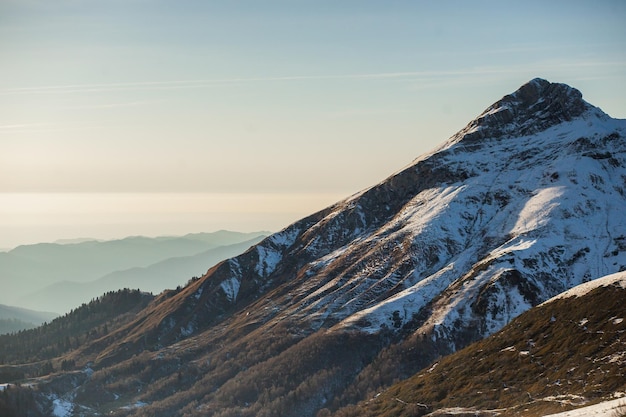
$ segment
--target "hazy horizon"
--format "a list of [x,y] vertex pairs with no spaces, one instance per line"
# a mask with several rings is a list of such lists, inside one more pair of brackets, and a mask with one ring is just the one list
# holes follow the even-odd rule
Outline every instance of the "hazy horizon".
[[323,208],[348,196],[337,194],[260,194],[174,193],[1,193],[0,198],[0,251],[8,250],[20,245],[53,242],[66,239],[90,238],[107,240],[139,235],[151,237],[224,230],[243,232],[269,231],[274,232],[305,216]]
[[615,1],[443,2],[401,1],[292,2],[280,0],[229,2],[191,0],[183,5],[162,0],[75,1],[7,0],[0,2],[0,53],[3,58],[0,82],[0,249],[22,244],[81,237],[116,238],[138,234],[154,236],[226,229],[238,231],[275,230],[378,182],[446,140],[494,102],[536,76],[580,88],[586,100],[616,118],[626,118],[626,2]]

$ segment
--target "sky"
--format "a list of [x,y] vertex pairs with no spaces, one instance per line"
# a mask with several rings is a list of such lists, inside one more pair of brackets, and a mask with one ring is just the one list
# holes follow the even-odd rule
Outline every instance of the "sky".
[[617,119],[626,117],[626,1],[408,1],[243,0],[239,1],[81,0],[0,0],[0,249],[22,244],[78,237],[111,238],[140,234],[151,236],[217,230],[275,230],[380,181],[453,135],[491,104],[536,76],[580,88],[585,99]]

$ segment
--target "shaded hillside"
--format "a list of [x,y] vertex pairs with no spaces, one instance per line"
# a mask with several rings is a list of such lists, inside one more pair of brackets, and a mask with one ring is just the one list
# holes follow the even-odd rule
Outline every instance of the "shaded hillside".
[[154,416],[311,416],[332,411],[365,398],[400,379],[409,377],[434,360],[494,333],[523,312],[574,286],[626,268],[626,121],[613,119],[583,100],[580,92],[566,85],[535,79],[493,104],[446,143],[380,183],[285,228],[240,255],[220,263],[180,290],[164,292],[129,322],[106,335],[81,346],[56,360],[74,360],[79,370],[89,366],[93,373],[56,373],[36,384],[40,401],[63,400],[84,415]]
[[485,416],[490,414],[537,416],[611,398],[614,393],[626,392],[626,273],[619,273],[582,285],[530,310],[514,320],[499,332],[460,351],[436,361],[426,370],[392,387],[358,406],[344,409],[334,414],[338,417],[357,416],[420,416],[439,409],[463,407],[469,413],[473,410],[483,410]]

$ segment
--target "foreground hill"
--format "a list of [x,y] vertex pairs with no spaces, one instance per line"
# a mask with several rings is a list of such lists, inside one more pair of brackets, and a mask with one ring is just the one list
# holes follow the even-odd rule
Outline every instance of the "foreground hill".
[[396,381],[410,377],[436,359],[493,334],[520,314],[575,285],[626,269],[626,121],[613,119],[583,100],[580,92],[566,85],[535,79],[492,105],[439,148],[379,184],[297,222],[257,244],[243,254],[220,263],[181,290],[163,293],[127,324],[68,353],[58,360],[75,360],[75,371],[52,374],[34,386],[40,408],[57,400],[80,415],[159,416],[321,416],[369,397]]
[[439,409],[438,416],[457,415],[463,410],[469,415],[506,415],[539,416],[576,407],[626,394],[626,272],[621,272],[576,287],[532,309],[515,319],[499,332],[460,351],[434,362],[429,368],[381,393],[374,398],[355,407],[346,408],[334,415],[338,416],[422,416]]

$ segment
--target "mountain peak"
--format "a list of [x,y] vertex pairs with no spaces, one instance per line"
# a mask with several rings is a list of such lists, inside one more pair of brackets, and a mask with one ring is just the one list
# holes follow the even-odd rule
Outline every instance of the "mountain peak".
[[524,136],[539,132],[558,124],[581,116],[584,112],[593,107],[582,99],[581,91],[562,83],[552,83],[542,78],[534,78],[514,92],[505,96],[488,108],[459,133],[459,139],[470,142],[486,138],[500,138],[514,136]]
[[587,106],[583,99],[580,91],[566,84],[558,83],[551,83],[544,79],[536,78],[521,86],[516,92],[506,96],[496,104],[506,104],[510,109],[520,111],[530,110],[535,114],[547,113],[554,117],[559,118],[559,121],[567,121],[579,116],[583,113]]

